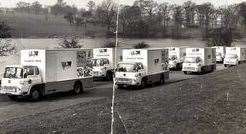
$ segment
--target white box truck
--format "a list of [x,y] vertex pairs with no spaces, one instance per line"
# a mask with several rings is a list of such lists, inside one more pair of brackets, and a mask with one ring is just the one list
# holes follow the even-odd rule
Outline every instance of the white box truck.
[[[118,62],[120,61],[122,57],[121,50],[120,48],[94,48],[93,51],[93,57],[92,61],[93,69],[93,74],[94,78],[106,78],[108,80],[113,80],[114,68],[116,63],[114,62]],[[115,59],[116,57],[116,61]]]
[[224,46],[215,46],[211,48],[215,48],[216,50],[216,61],[219,63],[223,63],[225,56],[226,51],[226,47]]
[[241,63],[242,62],[246,61],[246,48],[240,47],[226,47],[226,53],[225,57],[224,62],[223,61],[225,67],[232,65],[237,65]]
[[151,84],[157,82],[164,83],[166,79],[170,78],[169,77],[168,58],[168,49],[153,49],[148,48],[150,49],[126,49],[122,50],[122,58],[123,56],[122,62],[118,63],[115,74],[115,78],[114,81],[117,86],[118,84],[118,88],[124,87],[127,86],[135,86],[143,88],[144,87],[149,84]]
[[186,54],[186,47],[169,47],[169,69],[180,69],[180,70],[182,69],[182,65],[184,61],[184,58]]
[[20,65],[15,65],[7,66],[5,69],[4,77],[2,78],[0,94],[5,94],[9,96],[9,98],[14,99],[21,96],[29,97],[33,100],[39,100],[42,96],[58,92],[74,91],[74,93],[79,94],[84,90],[92,87],[93,84],[92,69],[89,61],[92,55],[92,50],[86,49],[52,49],[48,50],[42,49],[30,49],[28,50],[21,50],[21,58]]
[[186,74],[193,72],[203,73],[212,71],[216,70],[216,52],[215,48],[206,47],[204,48],[186,48],[186,54],[182,69],[182,71]]

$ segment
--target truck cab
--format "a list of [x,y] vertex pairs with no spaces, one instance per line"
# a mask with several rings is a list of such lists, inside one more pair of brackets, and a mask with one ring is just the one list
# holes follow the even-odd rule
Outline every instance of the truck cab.
[[116,68],[115,75],[114,83],[119,86],[117,87],[119,88],[129,86],[135,86],[139,88],[143,88],[145,87],[149,84],[159,83],[164,84],[165,80],[169,79],[168,58],[168,49],[158,48],[148,48],[146,49],[124,49],[122,52],[122,58],[123,56],[122,62],[118,63]]
[[216,61],[220,63],[222,62],[222,64],[225,57],[225,54],[226,50],[224,46],[215,46],[211,48],[215,48],[216,50]]
[[204,73],[211,72],[215,70],[216,68],[216,50],[215,48],[203,47],[205,48],[200,47],[202,48],[186,48],[186,54],[183,65],[182,70],[185,74],[192,73],[190,72]]
[[111,48],[94,48],[93,51],[93,56],[92,60],[93,66],[93,75],[94,79],[102,78],[107,80],[112,81],[113,79],[114,70],[115,66],[121,59],[121,49]]
[[178,64],[177,57],[176,55],[170,55],[169,60],[169,67],[170,69],[175,68],[176,68],[177,64]]
[[145,72],[147,71],[144,68],[143,64],[139,62],[121,62],[117,65],[115,77],[115,81],[117,82],[117,85],[141,85],[141,83],[142,77],[146,75]]
[[20,65],[13,65],[5,67],[5,72],[1,84],[0,94],[8,95],[10,99],[14,100],[20,97],[27,97],[35,101],[39,100],[43,96],[59,92],[65,92],[72,91],[76,94],[80,94],[83,90],[92,88],[93,80],[91,70],[91,64],[89,63],[90,59],[89,52],[92,52],[92,49],[28,49],[26,50],[21,50]]
[[185,57],[183,65],[183,70],[185,73],[190,72],[201,72],[202,64],[203,63],[201,58],[199,57]]
[[105,58],[93,58],[92,61],[92,65],[93,69],[92,69],[94,77],[112,77],[107,75],[110,75],[108,71],[111,70],[112,70],[112,68],[109,63],[109,59]]
[[37,66],[25,66],[17,65],[13,65],[11,66],[7,66],[5,69],[4,75],[2,79],[0,93],[2,94],[6,94],[10,97],[18,95],[24,96],[30,94],[30,90],[32,86],[38,84],[42,83],[42,79],[38,68]]
[[224,64],[225,66],[230,65],[238,65],[239,63],[239,59],[237,58],[239,58],[237,54],[226,54],[224,61]]
[[169,69],[182,69],[182,63],[183,65],[184,58],[186,54],[186,47],[169,47]]

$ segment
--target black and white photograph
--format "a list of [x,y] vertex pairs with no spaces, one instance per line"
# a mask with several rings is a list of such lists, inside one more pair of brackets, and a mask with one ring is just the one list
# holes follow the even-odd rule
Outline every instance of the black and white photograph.
[[0,134],[246,134],[246,0],[241,0],[0,0]]

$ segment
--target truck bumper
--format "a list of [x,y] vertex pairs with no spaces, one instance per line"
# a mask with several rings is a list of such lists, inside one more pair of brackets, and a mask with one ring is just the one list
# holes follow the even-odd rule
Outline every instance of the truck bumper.
[[201,72],[201,67],[184,67],[183,66],[182,71],[193,72]]
[[239,63],[232,61],[224,61],[224,65],[237,65]]
[[132,86],[140,85],[141,83],[138,81],[133,79],[121,78],[116,78],[115,80],[115,84],[118,85]]
[[94,71],[93,74],[94,79],[95,78],[99,78],[106,77],[106,73],[97,71]]
[[9,95],[23,96],[27,96],[28,94],[28,92],[23,92],[20,88],[14,87],[1,87],[0,90],[0,94]]

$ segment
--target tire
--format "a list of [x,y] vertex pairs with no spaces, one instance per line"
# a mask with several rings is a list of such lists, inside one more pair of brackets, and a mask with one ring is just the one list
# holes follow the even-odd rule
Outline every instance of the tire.
[[228,67],[227,64],[224,64],[224,67]]
[[139,89],[145,89],[143,88],[147,87],[147,81],[144,79],[141,80],[141,86],[140,84]]
[[117,85],[117,89],[123,89],[123,85]]
[[76,82],[73,89],[74,94],[79,94],[83,92],[82,84],[78,82]]
[[18,100],[18,96],[12,95],[8,95],[8,97],[10,100],[17,101]]
[[202,74],[200,75],[208,73],[209,71],[208,67],[202,67],[201,70],[202,71],[198,74]]
[[109,70],[106,74],[106,78],[108,81],[112,81],[113,79],[113,73],[110,71]]
[[32,89],[30,93],[30,99],[33,101],[37,101],[41,99],[41,95],[40,91],[36,89]]
[[160,78],[160,83],[161,85],[165,83],[165,79],[163,74]]
[[217,68],[216,65],[214,65],[212,70],[212,72],[217,70],[215,69]]
[[182,70],[182,63],[178,63],[178,70]]
[[185,75],[186,74],[187,76],[188,72],[187,71],[183,71]]

